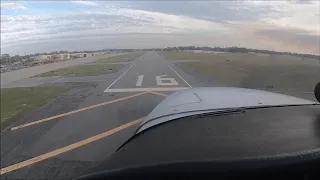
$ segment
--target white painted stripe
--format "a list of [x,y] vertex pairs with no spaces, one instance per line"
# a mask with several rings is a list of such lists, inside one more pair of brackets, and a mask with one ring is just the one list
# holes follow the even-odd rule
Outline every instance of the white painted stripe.
[[192,87],[186,80],[181,77],[183,76],[181,76],[168,64],[167,64],[171,69],[172,70],[186,83],[191,89]]
[[111,84],[110,84],[106,90],[107,90],[114,84],[123,76],[135,65],[133,63],[133,66],[132,64],[130,68],[129,68],[124,72]]
[[141,86],[142,84],[142,80],[143,82],[144,75],[139,75],[138,78],[138,82],[137,80],[136,86]]
[[302,94],[314,94],[314,92],[299,92]]
[[51,82],[51,83],[55,83],[65,78],[63,77],[62,77],[58,79]]
[[[125,65],[130,63],[128,62],[119,62],[117,63],[106,63],[109,64],[116,64]],[[97,64],[99,63],[94,63]],[[100,63],[103,64],[105,63]]]
[[189,87],[174,87],[172,88],[135,88],[119,89],[107,89],[103,92],[137,92],[154,91],[178,91],[186,89],[189,89]]
[[70,83],[75,82],[104,82],[107,80],[67,80],[64,82],[72,82]]

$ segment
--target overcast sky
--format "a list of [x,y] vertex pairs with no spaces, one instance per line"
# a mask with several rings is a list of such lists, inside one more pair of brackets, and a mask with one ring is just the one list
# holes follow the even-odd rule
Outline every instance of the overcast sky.
[[184,45],[207,46],[235,46],[293,52],[319,54],[320,28],[320,1],[314,1],[246,1],[205,1],[201,2],[183,1],[153,1],[118,1],[114,2],[102,1],[38,1],[1,1],[1,53],[18,54],[23,54],[39,52],[49,52],[59,50],[94,50],[110,48],[148,48]]

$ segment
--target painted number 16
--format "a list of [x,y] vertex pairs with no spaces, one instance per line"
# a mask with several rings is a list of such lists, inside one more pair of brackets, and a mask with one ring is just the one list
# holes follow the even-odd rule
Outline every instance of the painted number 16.
[[[164,76],[168,76],[166,75],[162,75],[160,76],[156,76],[156,81],[158,86],[171,86],[178,85],[177,81],[173,78],[163,77]],[[137,86],[141,86],[143,81],[144,75],[139,75],[138,78],[136,85]]]

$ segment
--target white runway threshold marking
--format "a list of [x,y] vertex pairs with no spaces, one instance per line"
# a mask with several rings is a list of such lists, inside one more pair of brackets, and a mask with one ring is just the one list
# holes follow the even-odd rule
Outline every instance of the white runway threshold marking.
[[154,91],[161,91],[159,92],[164,91],[162,92],[169,91],[178,91],[186,89],[189,89],[189,87],[174,87],[170,88],[133,88],[117,89],[107,89],[103,92],[137,92]]

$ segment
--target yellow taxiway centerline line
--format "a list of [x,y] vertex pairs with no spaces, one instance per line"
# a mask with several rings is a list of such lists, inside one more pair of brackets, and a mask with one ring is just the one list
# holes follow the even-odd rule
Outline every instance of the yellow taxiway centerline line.
[[45,122],[58,118],[62,117],[76,113],[87,110],[98,107],[117,102],[124,100],[125,100],[139,96],[145,94],[150,93],[148,92],[143,92],[141,93],[136,94],[129,96],[128,96],[121,98],[113,100],[98,104],[94,105],[79,109],[65,113],[61,114],[46,118],[38,120],[32,122],[17,126],[11,128],[10,130],[12,131],[26,127],[41,123]]
[[148,93],[158,95],[165,97],[167,97],[169,95],[157,92],[149,91],[148,91]]
[[[22,162],[18,163],[5,167],[0,170],[0,175],[19,169],[36,163],[47,159],[58,155],[69,151],[80,147],[108,136],[139,123],[142,122],[143,118],[139,118],[141,119],[138,119],[105,132],[91,137],[81,141],[72,144],[55,150],[41,155]],[[147,91],[148,92],[144,92],[129,96],[102,103],[91,106],[73,111],[55,116],[36,121],[26,124],[18,126],[11,128],[11,130],[14,130],[29,126],[61,117],[86,110],[97,107],[128,99],[145,94],[149,93],[150,94],[161,95],[159,96],[167,97],[168,95],[161,93],[157,92]]]
[[19,169],[36,163],[47,159],[58,155],[69,151],[80,147],[108,136],[113,134],[117,132],[132,126],[138,123],[142,122],[143,118],[141,118],[125,124],[118,127],[105,132],[91,137],[83,140],[64,147],[55,150],[41,155],[27,160],[22,162],[11,165],[4,168],[1,168],[0,173],[0,175]]

